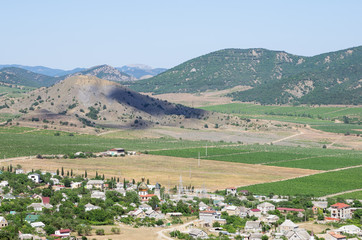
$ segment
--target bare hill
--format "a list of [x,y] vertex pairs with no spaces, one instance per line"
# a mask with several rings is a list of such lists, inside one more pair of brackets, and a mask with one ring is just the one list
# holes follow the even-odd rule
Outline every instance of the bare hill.
[[199,109],[195,109],[178,104],[175,104],[138,93],[122,86],[118,83],[97,78],[98,77],[81,75],[67,78],[51,87],[37,89],[21,99],[15,99],[12,104],[8,99],[7,103],[10,107],[4,110],[14,113],[25,113],[22,117],[15,121],[20,121],[31,122],[41,126],[46,125],[51,128],[51,125],[59,125],[67,127],[80,127],[84,128],[87,126],[139,128],[143,128],[157,125],[172,126],[180,126],[184,124],[191,124],[208,116],[208,112]]

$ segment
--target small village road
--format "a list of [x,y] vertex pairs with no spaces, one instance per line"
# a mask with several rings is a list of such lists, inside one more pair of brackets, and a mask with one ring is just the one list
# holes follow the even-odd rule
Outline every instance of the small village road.
[[337,196],[344,194],[349,193],[360,191],[362,191],[362,188],[358,189],[355,189],[346,191],[333,194],[327,195],[320,198],[325,198],[325,199]]
[[191,221],[181,225],[169,228],[164,229],[157,232],[158,237],[157,239],[161,240],[165,239],[170,240],[174,240],[174,239],[167,236],[166,233],[167,232],[171,232],[177,230],[181,231],[185,230],[188,225],[193,224],[195,220],[194,220],[192,221]]

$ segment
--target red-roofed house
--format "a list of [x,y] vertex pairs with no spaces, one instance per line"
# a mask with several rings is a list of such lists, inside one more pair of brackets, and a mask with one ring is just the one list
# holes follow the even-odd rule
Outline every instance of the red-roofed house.
[[346,240],[346,236],[333,232],[329,232],[328,235],[330,236],[330,240]]
[[71,230],[69,229],[62,229],[55,231],[55,234],[51,236],[64,238],[66,237],[69,237],[71,233]]
[[42,197],[42,202],[45,206],[45,204],[49,204],[50,202],[50,197]]
[[339,218],[325,217],[325,221],[328,222],[337,222],[341,220]]
[[257,209],[250,209],[249,213],[248,211],[249,216],[254,216],[259,218],[260,216],[261,218],[261,212],[262,214],[261,210]]
[[350,206],[344,203],[335,203],[337,204],[331,205],[331,217],[336,218],[344,219],[348,219],[352,218],[352,216]]

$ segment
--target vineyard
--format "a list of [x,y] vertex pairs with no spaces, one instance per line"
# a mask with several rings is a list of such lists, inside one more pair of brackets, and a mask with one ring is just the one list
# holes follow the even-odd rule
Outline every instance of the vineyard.
[[307,169],[320,170],[329,170],[351,166],[362,165],[362,152],[356,151],[352,153],[349,151],[342,150],[322,149],[310,148],[307,150],[303,148],[295,147],[260,145],[246,145],[236,147],[234,146],[205,148],[207,146],[200,148],[177,149],[158,151],[150,151],[150,154],[190,158],[198,158],[212,160],[231,162],[235,162],[253,164],[262,164],[276,166]]
[[255,194],[268,194],[272,193],[278,195],[308,195],[317,197],[321,197],[327,195],[345,191],[350,190],[361,188],[362,178],[362,167],[361,167],[344,170],[322,173],[304,177],[297,178],[289,180],[282,181],[270,183],[259,184],[240,188],[248,190]]

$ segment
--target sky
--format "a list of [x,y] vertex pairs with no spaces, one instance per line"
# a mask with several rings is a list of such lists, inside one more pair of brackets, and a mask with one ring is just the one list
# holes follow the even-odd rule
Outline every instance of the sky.
[[153,1],[91,0],[22,0],[12,1],[0,0],[0,64],[17,64],[34,66],[38,65],[69,70],[78,67],[89,67],[102,64],[108,64],[116,67],[136,63],[145,64],[155,67],[170,68],[190,59],[218,50],[228,48],[264,48],[274,50],[281,50],[297,55],[310,56],[362,45],[362,1],[358,0],[343,1],[339,0],[274,0],[257,1],[227,0],[220,1],[206,0]]

